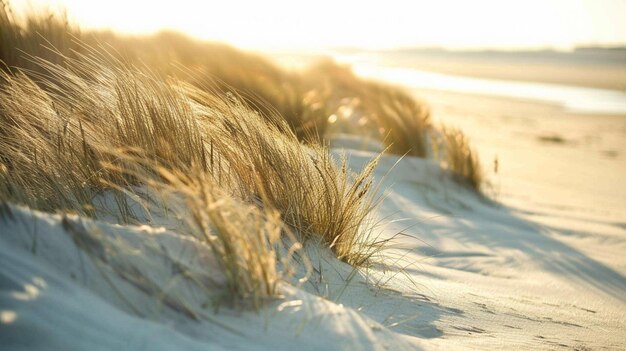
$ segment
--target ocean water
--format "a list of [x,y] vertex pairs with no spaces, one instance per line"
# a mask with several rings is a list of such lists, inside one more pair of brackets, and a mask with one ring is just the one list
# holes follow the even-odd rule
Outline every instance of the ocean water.
[[386,65],[373,56],[361,55],[335,55],[337,61],[350,64],[355,73],[363,77],[390,82],[402,85],[410,89],[426,89],[524,99],[550,103],[559,105],[571,112],[616,115],[626,115],[626,92],[614,90],[544,83],[489,79],[459,76],[423,71],[414,68]]

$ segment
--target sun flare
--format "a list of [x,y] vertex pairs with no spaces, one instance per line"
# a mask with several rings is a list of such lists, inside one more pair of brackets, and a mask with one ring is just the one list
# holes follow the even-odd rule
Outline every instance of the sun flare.
[[176,2],[111,0],[107,1],[55,0],[12,0],[11,4],[20,9],[35,8],[66,9],[69,17],[85,28],[109,28],[122,32],[136,34],[154,32],[166,28],[184,32],[199,38],[227,42],[241,47],[262,49],[339,47],[382,48],[405,46],[440,46],[450,48],[531,48],[543,47],[568,48],[582,44],[595,44],[612,45],[626,42],[626,22],[622,19],[626,10],[626,2],[617,0],[597,1],[590,0],[580,1],[557,0],[505,1],[489,0],[469,1],[407,1],[393,0],[382,3],[355,1],[331,1],[327,0],[303,2],[273,0],[267,1],[203,1],[181,0]]

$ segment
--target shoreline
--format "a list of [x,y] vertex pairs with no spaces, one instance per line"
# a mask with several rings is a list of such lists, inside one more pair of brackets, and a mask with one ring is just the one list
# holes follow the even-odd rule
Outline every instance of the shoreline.
[[451,91],[429,88],[415,88],[405,87],[411,94],[417,100],[425,103],[431,105],[428,100],[423,96],[440,95],[444,95],[452,97],[453,99],[460,98],[472,98],[488,100],[498,100],[504,103],[506,102],[513,105],[521,104],[525,104],[552,110],[557,114],[567,115],[575,117],[596,118],[611,118],[618,119],[622,118],[626,119],[626,113],[603,113],[580,111],[575,111],[569,110],[564,106],[556,102],[521,97],[492,95],[484,93],[477,93]]
[[569,85],[494,79],[468,77],[423,71],[412,67],[395,67],[387,65],[355,62],[352,67],[354,72],[362,78],[383,81],[410,89],[424,89],[467,94],[511,98],[552,103],[562,107],[569,112],[580,113],[610,115],[626,115],[626,93],[615,90],[584,87]]
[[510,98],[561,106],[572,112],[579,114],[626,115],[626,64],[606,64],[591,61],[587,63],[574,62],[563,59],[562,65],[548,61],[522,62],[523,57],[512,57],[495,59],[486,54],[461,60],[457,54],[431,56],[427,54],[411,55],[360,52],[347,54],[335,53],[275,52],[264,55],[269,59],[285,69],[296,71],[304,70],[318,62],[330,59],[340,64],[350,66],[354,73],[366,79],[380,81],[403,86],[409,90],[418,89],[439,90],[443,92],[449,92]]
[[[626,67],[608,67],[600,65],[565,65],[561,66],[550,64],[533,64],[529,65],[508,63],[499,63],[452,61],[448,62],[424,60],[412,60],[410,65],[405,67],[436,73],[466,77],[498,80],[566,85],[578,87],[605,89],[626,92]],[[400,68],[400,65],[393,65]]]

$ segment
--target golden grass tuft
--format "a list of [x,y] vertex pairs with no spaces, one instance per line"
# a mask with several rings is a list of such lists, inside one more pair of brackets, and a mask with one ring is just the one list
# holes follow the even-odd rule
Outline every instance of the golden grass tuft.
[[469,140],[460,130],[441,126],[434,126],[430,118],[430,110],[426,104],[418,101],[399,88],[372,81],[365,81],[355,76],[348,67],[340,66],[331,62],[323,62],[308,72],[311,76],[323,81],[336,97],[334,103],[329,103],[331,110],[336,110],[338,115],[342,115],[343,101],[359,101],[358,105],[352,104],[349,109],[351,113],[367,123],[369,130],[359,130],[355,132],[372,134],[372,126],[379,129],[373,131],[373,134],[382,140],[386,146],[386,151],[394,154],[421,157],[435,156],[442,166],[452,172],[460,182],[469,184],[473,189],[478,190],[483,180],[477,154],[471,149]]
[[431,126],[429,109],[426,105],[417,101],[399,88],[376,82],[362,80],[354,75],[349,68],[337,65],[331,62],[324,62],[311,69],[310,75],[325,82],[324,84],[332,90],[334,95],[339,98],[333,106],[338,115],[346,115],[340,110],[343,109],[342,103],[346,98],[350,101],[356,99],[359,103],[350,109],[351,113],[357,116],[362,125],[368,125],[370,130],[365,132],[372,132],[385,143],[387,152],[395,154],[422,157],[427,157],[426,136]]
[[238,187],[239,196],[253,202],[261,200],[278,209],[283,214],[283,220],[306,239],[317,237],[335,252],[338,258],[351,262],[356,262],[353,243],[358,240],[360,228],[373,205],[370,189],[372,182],[370,175],[376,164],[375,160],[357,175],[348,171],[345,160],[334,160],[326,147],[318,145],[304,146],[277,115],[272,123],[266,123],[259,114],[249,110],[234,96],[227,100],[219,99],[205,92],[194,90],[191,95],[196,102],[201,115],[207,121],[209,140],[214,155],[224,161],[227,173],[221,179],[227,178]]
[[162,32],[157,35],[137,38],[119,37],[109,32],[92,32],[82,33],[68,22],[66,17],[51,13],[46,13],[18,18],[14,15],[6,1],[0,0],[0,58],[5,67],[13,71],[18,68],[41,72],[41,66],[31,57],[43,58],[48,62],[64,65],[67,59],[87,55],[97,48],[120,61],[144,66],[154,73],[164,76],[175,76],[201,88],[236,93],[249,108],[256,110],[271,121],[273,115],[279,114],[302,141],[319,142],[325,133],[327,122],[324,98],[320,91],[296,74],[283,71],[259,55],[243,52],[223,44],[201,42],[173,32]]
[[433,148],[435,151],[435,156],[439,161],[442,167],[453,172],[456,179],[461,183],[466,184],[475,190],[479,190],[483,180],[482,169],[477,155],[470,145],[468,138],[457,128],[442,126],[437,130],[440,132],[439,137],[433,137]]
[[[256,111],[268,121],[273,123],[279,115],[299,140],[309,143],[322,143],[329,129],[329,115],[353,117],[349,131],[377,138],[386,143],[386,152],[421,157],[433,156],[429,151],[430,134],[440,133],[430,120],[430,112],[426,104],[419,102],[401,89],[375,82],[365,81],[355,76],[348,68],[326,61],[301,74],[285,72],[258,55],[242,52],[222,44],[200,42],[174,32],[164,32],[148,37],[132,38],[120,37],[108,32],[96,32],[82,33],[68,23],[64,17],[52,14],[28,16],[23,20],[16,19],[6,2],[2,1],[0,20],[2,40],[0,44],[0,59],[8,65],[41,72],[41,67],[31,57],[44,57],[46,61],[64,65],[67,58],[90,55],[94,47],[104,47],[117,60],[147,67],[151,71],[162,76],[174,76],[201,89],[233,94],[250,109]],[[451,163],[449,169],[463,179],[467,173],[466,169],[453,169],[471,161]],[[460,150],[450,152],[461,156],[468,153]],[[471,183],[481,182],[476,178],[467,180]],[[83,45],[77,39],[84,41],[87,45]]]
[[[172,209],[177,216],[184,219],[185,229],[179,229],[188,233],[211,248],[218,266],[225,277],[225,286],[220,299],[232,306],[242,301],[249,301],[257,309],[264,301],[278,295],[278,286],[280,282],[289,279],[293,272],[292,267],[292,255],[301,248],[301,244],[287,231],[279,212],[267,205],[260,207],[245,203],[232,197],[217,185],[212,177],[201,169],[197,169],[184,173],[180,171],[171,172],[164,168],[159,168],[158,173],[163,181],[155,187],[161,194],[166,193],[171,197],[182,198],[184,206]],[[289,247],[282,248],[283,243],[289,243]],[[287,234],[287,240],[281,240]]]
[[147,157],[167,166],[182,168],[202,163],[204,159],[202,139],[197,121],[193,119],[189,104],[177,89],[144,74],[126,68],[110,57],[80,56],[80,60],[66,58],[66,68],[41,59],[34,59],[46,74],[30,78],[21,71],[13,75],[4,72],[0,77],[0,117],[2,124],[0,131],[0,159],[2,163],[3,193],[15,201],[43,210],[69,210],[94,217],[92,199],[102,188],[103,182],[126,186],[135,182],[107,172],[101,165],[116,161],[100,150],[117,147],[138,148]]
[[[273,246],[283,221],[304,239],[319,240],[333,250],[339,258],[355,264],[364,262],[356,244],[360,242],[360,229],[372,205],[370,194],[372,163],[360,174],[351,174],[344,163],[338,167],[326,147],[302,145],[284,120],[274,114],[272,122],[251,109],[236,96],[204,91],[174,78],[163,79],[146,71],[131,67],[112,56],[95,51],[64,59],[64,67],[33,57],[43,73],[29,76],[23,72],[2,73],[0,88],[0,199],[47,211],[73,212],[98,218],[102,210],[94,200],[104,193],[113,193],[117,202],[116,212],[120,222],[140,222],[127,202],[128,196],[141,197],[142,193],[135,190],[146,183],[161,182],[186,196],[190,232],[198,233],[220,258],[220,265],[227,276],[227,291],[237,299],[252,298],[256,303],[276,292],[275,285],[279,278]],[[129,163],[111,151],[122,148],[139,161]]]
[[[348,69],[332,64],[321,65],[304,74],[286,73],[259,57],[221,45],[200,43],[171,32],[141,39],[119,38],[109,33],[80,33],[59,16],[29,17],[22,22],[16,20],[3,0],[0,15],[0,58],[6,65],[0,73],[0,202],[9,201],[46,211],[69,212],[96,218],[112,212],[120,223],[143,223],[147,219],[138,217],[127,199],[145,196],[139,189],[147,184],[184,198],[188,212],[177,214],[186,219],[188,232],[209,245],[216,254],[227,278],[226,289],[235,300],[251,299],[255,304],[276,293],[276,285],[287,273],[278,266],[277,238],[292,232],[302,240],[318,240],[332,250],[338,258],[354,265],[366,265],[373,254],[381,251],[381,243],[371,242],[365,234],[368,214],[375,205],[371,177],[376,158],[356,174],[348,170],[346,159],[334,158],[323,141],[329,114],[341,108],[347,114],[357,114],[387,144],[389,152],[428,157],[427,136],[441,135],[437,142],[441,163],[477,188],[480,182],[478,161],[462,133],[443,128],[438,135],[430,122],[428,109],[400,89],[358,79]],[[98,200],[104,193],[114,195],[114,208],[104,208]],[[344,99],[349,97],[351,106],[346,107]],[[126,150],[120,155],[112,150]]]
[[223,93],[231,92],[236,95],[251,109],[257,111],[270,122],[278,115],[283,118],[299,139],[310,142],[319,142],[325,133],[327,122],[327,112],[324,105],[325,97],[314,85],[297,74],[283,71],[260,55],[245,53],[223,44],[201,42],[189,38],[181,34],[170,32],[163,32],[152,37],[119,41],[116,47],[122,47],[126,57],[135,62],[141,61],[151,68],[175,75],[204,90],[217,90]]
[[63,64],[63,57],[53,54],[51,47],[69,55],[71,51],[77,49],[77,44],[73,39],[80,37],[80,31],[68,22],[67,17],[49,12],[28,15],[24,18],[18,18],[12,11],[9,4],[6,0],[0,0],[0,60],[4,62],[0,65],[0,69],[13,69],[17,67],[30,70],[38,70],[39,66],[31,62],[24,54],[45,58],[49,61],[58,64]]

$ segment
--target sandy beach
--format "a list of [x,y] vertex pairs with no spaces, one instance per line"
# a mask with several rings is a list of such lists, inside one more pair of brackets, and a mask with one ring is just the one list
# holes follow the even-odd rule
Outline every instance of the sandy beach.
[[[488,180],[484,192],[503,207],[486,205],[451,189],[439,188],[424,174],[403,182],[395,178],[391,198],[383,207],[382,213],[413,226],[407,232],[421,242],[417,245],[406,242],[418,254],[410,259],[419,262],[412,277],[421,285],[417,290],[437,302],[432,306],[418,311],[416,320],[398,328],[426,339],[443,348],[504,349],[619,349],[623,346],[617,331],[625,325],[626,262],[623,253],[626,248],[626,187],[623,180],[626,176],[626,116],[586,115],[566,112],[562,107],[535,102],[473,95],[420,90],[414,93],[431,106],[434,120],[461,128],[469,136],[480,155]],[[394,172],[409,174],[421,174],[416,164],[414,170],[400,169]],[[437,310],[441,313],[435,317],[430,313]],[[393,216],[393,207],[400,211]]]
[[[433,61],[433,55],[416,59],[413,53],[364,52],[333,56],[340,64],[352,64],[353,72],[333,65],[305,74],[283,72],[267,62],[225,46],[187,41],[179,35],[166,34],[118,45],[124,49],[139,45],[137,54],[160,57],[162,42],[190,62],[179,67],[201,68],[211,83],[224,79],[223,92],[167,75],[172,66],[159,62],[143,70],[92,52],[66,64],[40,61],[51,80],[41,87],[22,74],[3,73],[1,86],[0,185],[0,344],[11,350],[346,350],[623,350],[626,317],[626,93],[620,91],[623,65],[614,52],[553,53],[465,53]],[[278,58],[289,67],[302,67],[320,57],[295,54]],[[330,123],[319,145],[303,132],[323,121]],[[482,162],[481,168],[467,148],[465,136]],[[33,48],[32,37],[15,36]],[[373,131],[392,136],[383,143]],[[14,33],[28,33],[16,26]]]
[[[626,186],[622,183],[626,173],[625,153],[626,147],[626,116],[577,114],[564,111],[562,107],[536,102],[483,96],[419,90],[415,95],[430,104],[434,120],[457,126],[469,136],[479,153],[491,183],[488,189],[495,198],[513,206],[523,203],[530,207],[542,209],[557,214],[561,211],[570,211],[582,220],[604,219],[618,222],[626,219]],[[496,158],[498,164],[496,173],[495,166]]]
[[626,350],[626,20],[626,1],[449,1],[376,3],[321,1],[304,8],[292,2],[186,2],[39,0],[0,0],[0,350],[300,351],[337,350],[389,351],[496,350],[597,351]]
[[[574,301],[581,303],[582,291],[597,290],[601,295],[611,291],[612,274],[616,279],[618,295],[624,293],[626,269],[623,253],[626,248],[626,187],[623,182],[626,177],[626,116],[611,116],[568,113],[558,106],[528,101],[420,90],[414,93],[430,104],[434,119],[460,128],[469,136],[479,153],[490,181],[486,191],[491,197],[504,204],[515,216],[545,232],[547,236],[567,249],[563,251],[541,248],[549,270],[568,285],[579,287],[569,293],[565,287],[558,284],[555,290],[562,293],[557,304]],[[614,305],[604,305],[618,312],[623,323],[626,310],[623,301]],[[536,279],[521,272],[529,270],[532,263],[523,269],[515,274],[527,282]],[[587,271],[582,262],[593,262],[606,268]],[[544,277],[544,286],[554,286],[554,278]],[[584,314],[569,321],[580,320],[586,326]],[[575,339],[570,336],[561,339],[561,344],[569,344],[565,340]],[[529,292],[522,289],[517,292],[525,297]],[[547,289],[542,298],[551,299]],[[594,347],[607,346],[600,343]],[[564,259],[570,263],[558,262]]]
[[[559,105],[528,99],[520,99],[412,88],[414,96],[430,106],[433,121],[459,128],[469,137],[480,156],[487,181],[483,192],[499,206],[485,205],[450,189],[442,189],[420,171],[421,165],[395,170],[401,180],[394,178],[391,199],[383,206],[382,213],[414,226],[406,232],[421,242],[417,245],[408,240],[406,245],[418,252],[412,259],[419,263],[414,278],[444,312],[435,317],[426,312],[404,327],[444,348],[495,349],[619,349],[623,346],[614,332],[626,324],[626,307],[623,297],[626,290],[626,260],[622,257],[626,246],[626,187],[623,180],[626,176],[626,115],[589,114],[572,112]],[[578,86],[590,86],[589,81],[579,81]],[[531,81],[546,81],[529,76]]]

